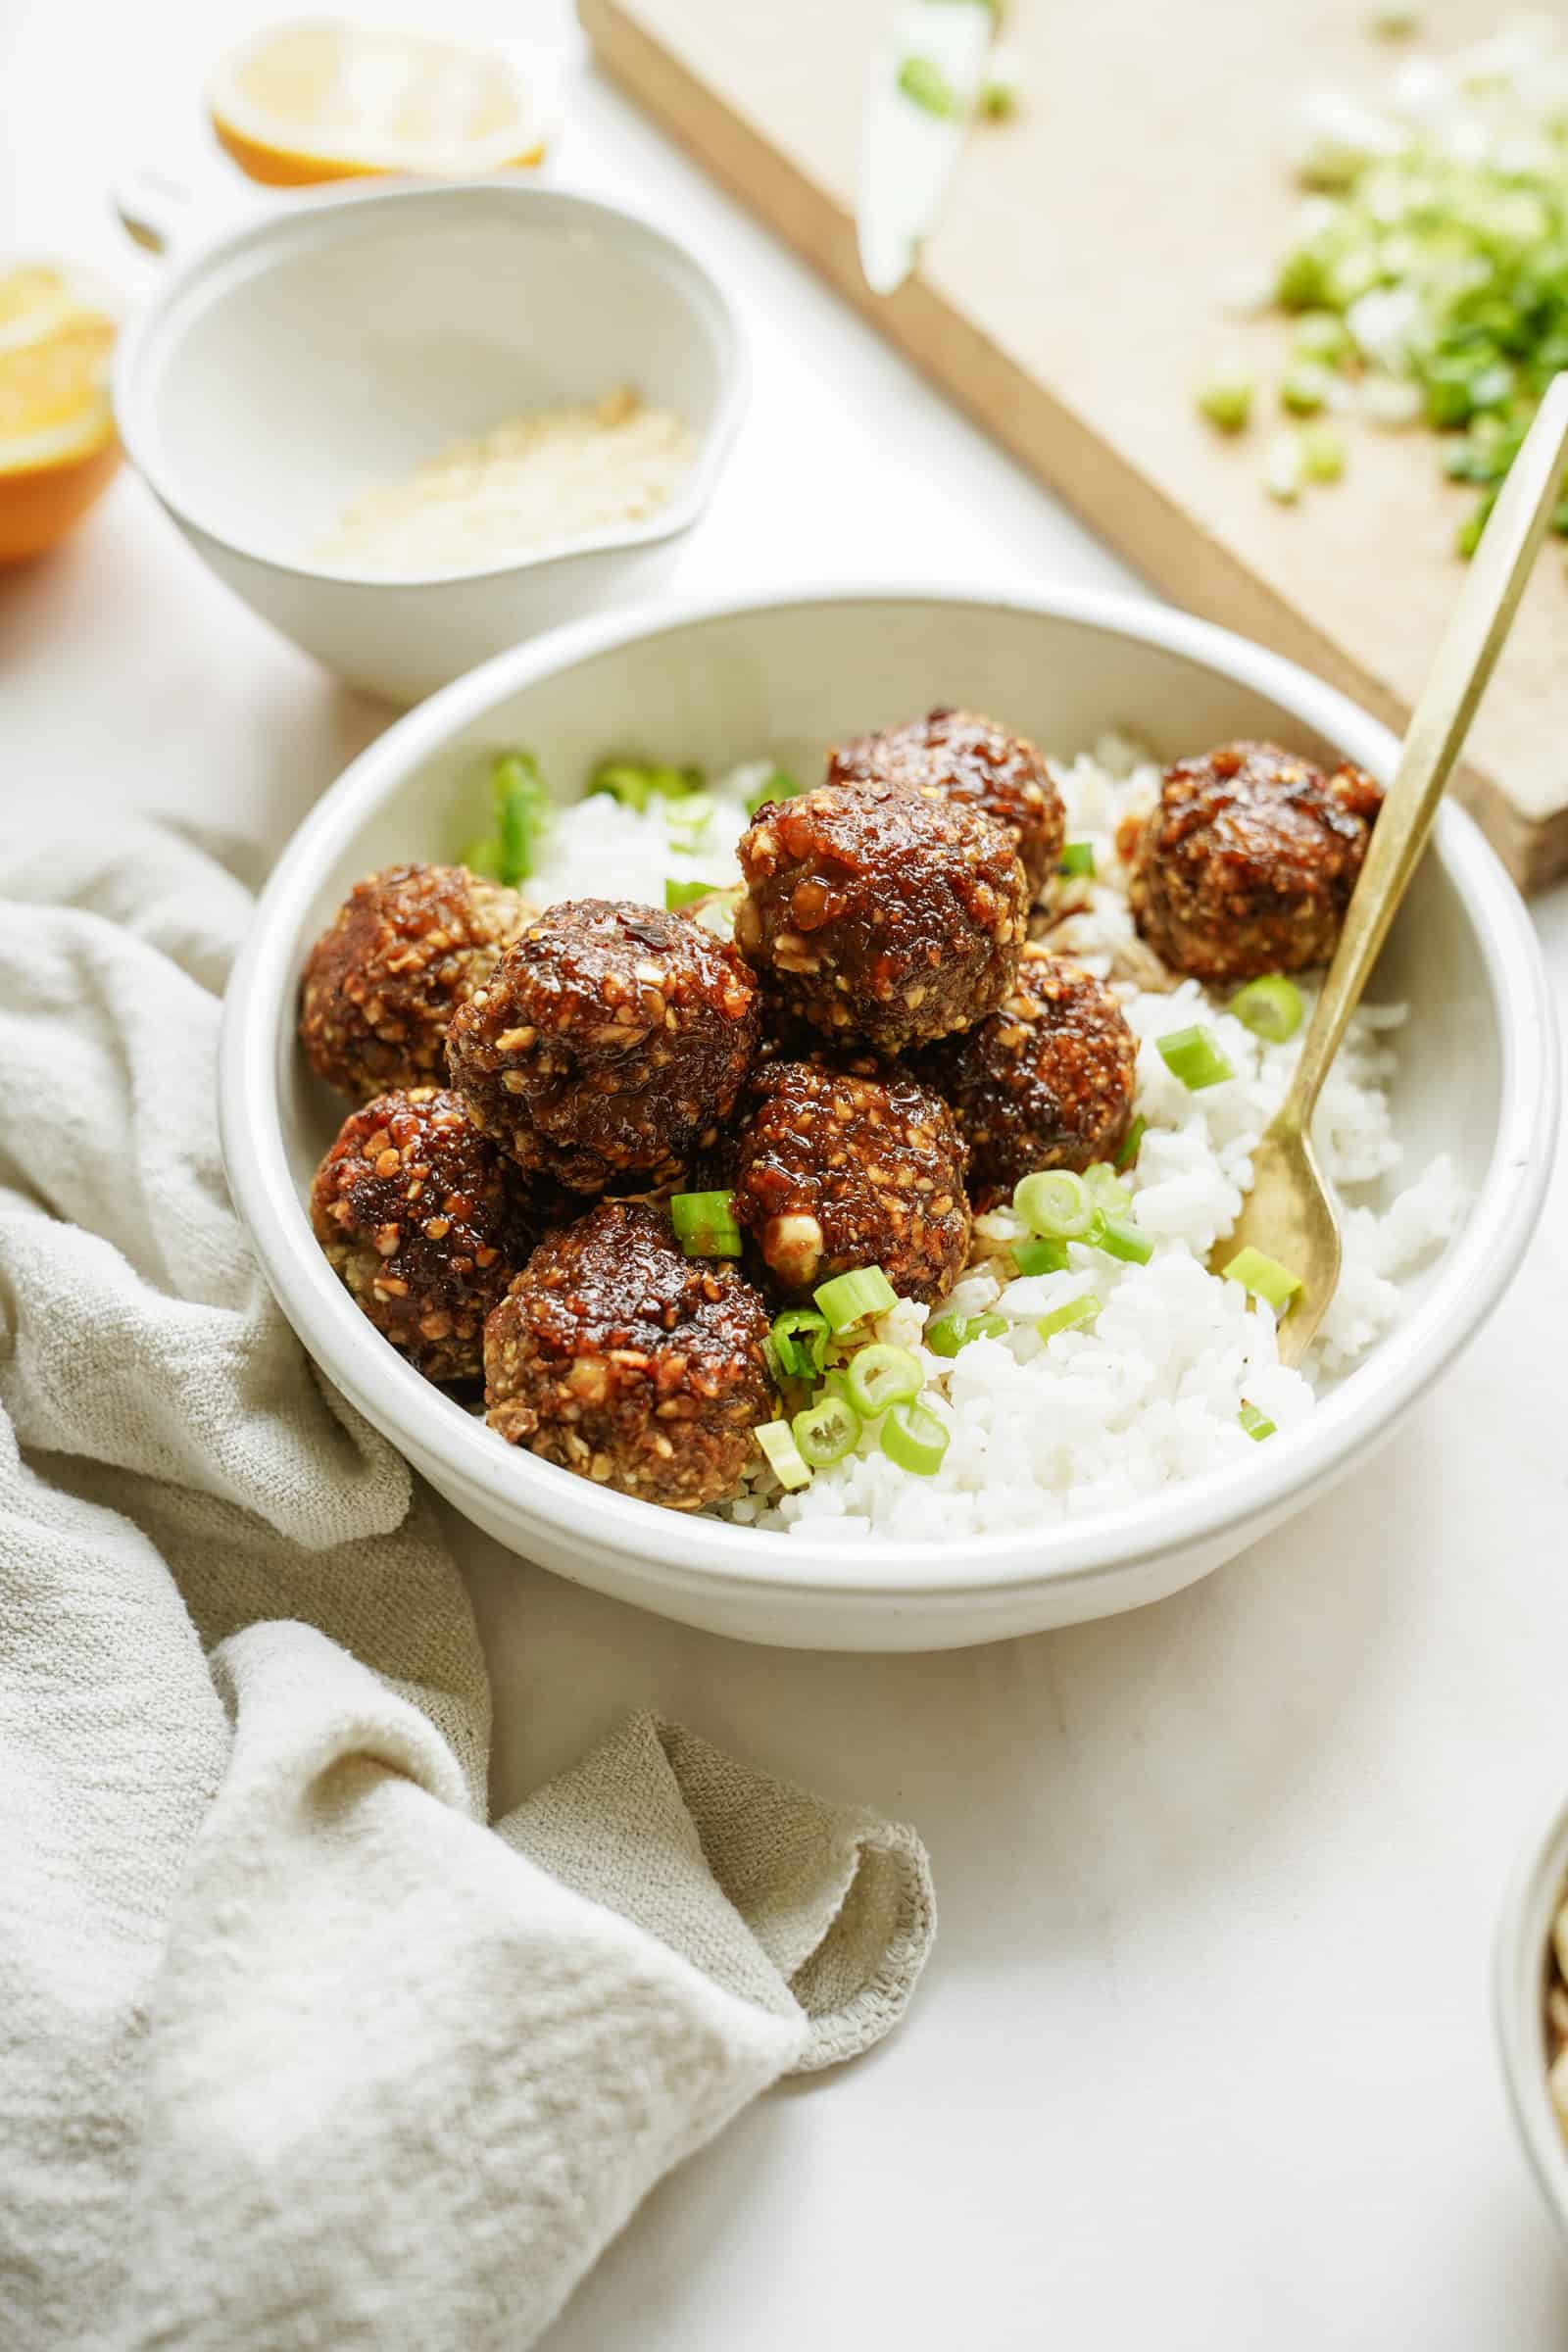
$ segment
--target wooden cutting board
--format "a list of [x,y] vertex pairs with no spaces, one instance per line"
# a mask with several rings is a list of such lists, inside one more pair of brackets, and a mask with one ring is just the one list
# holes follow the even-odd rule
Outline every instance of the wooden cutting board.
[[[1280,422],[1271,398],[1242,440],[1226,441],[1195,416],[1191,393],[1219,348],[1249,349],[1262,381],[1276,379],[1290,330],[1273,318],[1238,325],[1224,315],[1224,290],[1286,249],[1298,197],[1290,177],[1297,93],[1316,85],[1376,93],[1408,48],[1370,38],[1366,0],[1008,0],[1006,39],[1024,69],[1020,114],[970,135],[946,214],[914,275],[890,299],[871,295],[858,269],[854,217],[861,92],[893,0],[580,0],[583,23],[604,65],[637,99],[1168,597],[1301,661],[1397,727],[1405,720],[1462,576],[1451,539],[1473,494],[1444,480],[1435,436],[1350,424],[1348,478],[1283,509],[1260,490],[1262,452]],[[1550,540],[1476,727],[1460,788],[1521,883],[1533,887],[1568,869],[1568,584],[1561,541]],[[1427,10],[1427,48],[1454,47],[1496,28],[1495,0],[1440,0]]]

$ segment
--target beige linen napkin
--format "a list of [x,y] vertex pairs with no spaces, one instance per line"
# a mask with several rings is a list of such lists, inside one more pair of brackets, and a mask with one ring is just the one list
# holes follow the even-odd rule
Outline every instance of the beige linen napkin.
[[644,1715],[504,1821],[486,1826],[487,1683],[463,1585],[402,1462],[312,1371],[264,1288],[227,1200],[212,1116],[219,992],[250,906],[246,891],[200,848],[150,826],[122,826],[62,848],[0,839],[0,2332],[10,2352],[56,2346],[256,2352],[526,2347],[654,2181],[775,2078],[850,2056],[883,2034],[904,2009],[933,1935],[929,1874],[913,1834],[746,1772],[687,1733]]

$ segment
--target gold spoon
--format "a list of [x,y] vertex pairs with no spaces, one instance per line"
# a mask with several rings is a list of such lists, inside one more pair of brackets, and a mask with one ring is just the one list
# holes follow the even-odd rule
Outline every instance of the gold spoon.
[[1254,1179],[1236,1227],[1210,1253],[1209,1270],[1222,1274],[1242,1250],[1250,1246],[1291,1270],[1300,1282],[1278,1334],[1281,1360],[1294,1365],[1303,1355],[1336,1290],[1342,1261],[1337,1212],[1318,1166],[1310,1138],[1311,1119],[1321,1087],[1418,862],[1445,788],[1508,630],[1560,489],[1568,455],[1568,370],[1549,385],[1475,552],[1458,604],[1411,720],[1287,1096],[1253,1154]]

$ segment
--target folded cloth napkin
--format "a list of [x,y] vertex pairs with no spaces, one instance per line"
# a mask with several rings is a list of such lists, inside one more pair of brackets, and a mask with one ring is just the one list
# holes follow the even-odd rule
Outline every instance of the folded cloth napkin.
[[265,1289],[228,1202],[212,1111],[220,991],[251,902],[230,871],[188,839],[134,824],[41,848],[0,833],[0,2304],[8,2352],[54,2346],[228,2352],[528,2346],[653,2182],[777,2077],[849,2057],[885,2034],[906,2003],[934,1930],[927,1863],[913,1834],[746,1771],[682,1730],[643,1715],[512,1815],[487,1827],[488,1687],[464,1586],[403,1463],[315,1374]]

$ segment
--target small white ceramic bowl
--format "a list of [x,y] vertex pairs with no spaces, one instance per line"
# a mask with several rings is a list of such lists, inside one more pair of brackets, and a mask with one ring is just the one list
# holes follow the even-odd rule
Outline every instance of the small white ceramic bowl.
[[[173,258],[168,279],[121,338],[114,370],[114,406],[125,450],[181,530],[220,577],[278,628],[353,684],[406,705],[544,627],[657,585],[706,506],[739,420],[745,375],[736,321],[716,284],[677,243],[633,217],[584,197],[509,180],[355,188],[271,208]],[[353,496],[397,480],[450,443],[523,411],[596,398],[624,381],[692,425],[700,454],[677,497],[648,519],[547,553],[440,576],[367,579],[312,563],[308,550]]]
[[1549,2050],[1544,2014],[1552,1922],[1568,1891],[1568,1800],[1557,1801],[1544,1825],[1529,1839],[1518,1860],[1503,1903],[1494,1945],[1494,2009],[1498,2047],[1512,2111],[1528,2159],[1558,2230],[1568,2245],[1568,2147],[1547,2087]]
[[1078,594],[1038,602],[874,590],[707,607],[577,625],[501,658],[405,718],[355,762],[309,818],[275,868],[230,988],[222,1046],[220,1121],[231,1190],[285,1311],[326,1373],[452,1501],[504,1544],[569,1576],[697,1625],[759,1641],[828,1647],[899,1649],[961,1645],[1103,1614],[1173,1592],[1267,1532],[1370,1452],[1448,1362],[1503,1291],[1541,1208],[1555,1126],[1556,1076],[1549,1004],[1533,929],[1511,883],[1463,812],[1446,808],[1379,967],[1377,993],[1414,1004],[1401,1048],[1394,1114],[1414,1165],[1446,1149],[1474,1198],[1466,1225],[1415,1290],[1407,1320],[1299,1426],[1259,1446],[1248,1462],[1111,1513],[952,1546],[780,1537],[658,1511],[514,1450],[411,1370],[361,1314],[316,1247],[303,1205],[314,1167],[344,1112],[306,1070],[294,1032],[300,968],[311,944],[357,878],[400,858],[448,858],[474,824],[490,755],[526,745],[557,788],[571,789],[611,751],[724,765],[758,755],[808,775],[832,741],[944,700],[988,708],[1046,747],[1067,753],[1114,725],[1136,730],[1166,756],[1238,736],[1274,735],[1312,753],[1343,753],[1387,779],[1396,750],[1388,731],[1301,670],[1229,634],[1149,604]]

